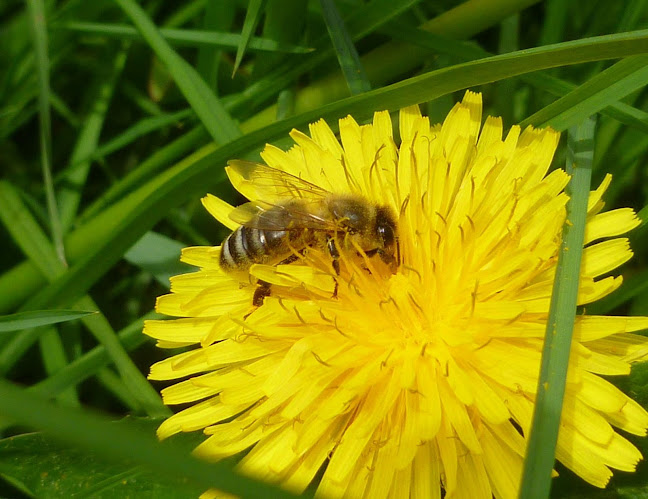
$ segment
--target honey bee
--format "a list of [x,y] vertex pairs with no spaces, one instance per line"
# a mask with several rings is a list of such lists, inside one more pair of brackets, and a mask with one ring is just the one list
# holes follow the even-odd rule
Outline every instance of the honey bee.
[[[378,256],[394,273],[400,262],[397,220],[390,206],[376,204],[359,195],[333,194],[320,187],[288,173],[262,164],[237,160],[229,162],[229,168],[262,192],[272,192],[278,201],[273,203],[253,202],[245,204],[235,209],[229,217],[241,224],[221,243],[220,266],[225,272],[246,271],[254,264],[280,265],[295,262],[310,248],[324,249],[331,257],[331,263],[336,275],[340,274],[340,251],[358,248],[368,257]],[[258,281],[253,300],[253,306],[259,307],[271,290],[270,282]],[[337,282],[333,296],[337,295]]]

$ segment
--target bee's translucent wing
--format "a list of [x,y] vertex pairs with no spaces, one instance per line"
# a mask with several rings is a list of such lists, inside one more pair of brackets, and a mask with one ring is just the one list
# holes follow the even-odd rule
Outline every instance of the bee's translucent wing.
[[232,220],[246,227],[265,230],[290,230],[309,229],[319,231],[335,231],[340,229],[334,221],[325,219],[312,211],[307,203],[289,203],[281,205],[274,205],[270,203],[258,202],[250,202],[235,208],[229,215]]
[[278,169],[263,164],[240,160],[233,160],[228,163],[229,170],[242,179],[244,190],[257,193],[256,198],[265,198],[272,197],[272,201],[283,199],[304,199],[312,201],[319,201],[329,195],[328,191],[310,182]]
[[235,208],[234,210],[229,213],[229,218],[235,222],[241,225],[249,226],[252,219],[253,219],[262,212],[265,210],[259,203],[255,202],[249,202]]

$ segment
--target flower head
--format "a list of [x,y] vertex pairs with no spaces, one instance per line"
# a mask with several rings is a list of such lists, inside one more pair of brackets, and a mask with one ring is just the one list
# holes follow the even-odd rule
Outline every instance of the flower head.
[[[287,152],[268,145],[261,156],[267,164],[337,195],[357,195],[376,205],[390,206],[398,220],[399,266],[395,269],[356,244],[340,245],[339,272],[333,271],[331,254],[318,245],[308,246],[289,264],[256,264],[241,274],[222,270],[219,261],[220,247],[185,248],[182,259],[201,270],[173,278],[171,294],[158,298],[157,310],[180,319],[146,322],[145,333],[158,339],[160,347],[199,346],[153,365],[150,378],[160,380],[187,378],[162,391],[166,404],[196,403],[166,420],[158,429],[161,439],[182,431],[204,430],[208,437],[196,451],[213,460],[249,450],[238,466],[243,472],[300,492],[321,472],[317,493],[323,497],[382,497],[395,492],[404,497],[440,497],[441,491],[459,497],[516,497],[537,386],[542,346],[565,213],[567,174],[562,170],[548,171],[560,136],[554,130],[512,127],[504,139],[501,119],[489,117],[481,127],[481,95],[469,92],[440,125],[431,126],[415,106],[400,110],[399,141],[394,138],[389,113],[379,111],[370,125],[359,126],[350,116],[340,121],[340,142],[323,120],[310,125],[310,137],[296,130],[290,134],[297,144]],[[606,486],[613,468],[630,472],[641,458],[640,452],[614,429],[645,436],[648,412],[599,375],[629,374],[631,363],[646,354],[647,339],[631,332],[648,328],[648,317],[577,316],[556,458],[592,485]],[[609,176],[590,196],[578,301],[582,306],[609,294],[621,284],[621,277],[602,277],[632,257],[627,239],[615,237],[639,225],[630,208],[601,213]],[[285,190],[229,170],[233,185],[251,201],[267,203],[285,202]],[[210,195],[203,204],[221,222],[234,230],[238,226],[228,218],[233,207]],[[258,280],[272,284],[260,307],[252,306]]]

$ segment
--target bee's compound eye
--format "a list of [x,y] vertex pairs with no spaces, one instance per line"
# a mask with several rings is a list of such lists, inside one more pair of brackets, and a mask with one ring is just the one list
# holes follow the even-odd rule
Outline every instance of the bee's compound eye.
[[394,230],[392,226],[387,224],[384,224],[377,227],[378,234],[382,241],[384,247],[388,247],[394,244],[395,239],[395,235]]
[[375,228],[376,234],[382,242],[384,248],[388,248],[394,246],[396,239],[396,223],[393,217],[386,207],[379,207],[376,214]]

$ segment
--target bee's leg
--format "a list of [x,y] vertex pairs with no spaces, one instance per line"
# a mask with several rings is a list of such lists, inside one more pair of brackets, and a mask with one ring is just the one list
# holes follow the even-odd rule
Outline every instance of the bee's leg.
[[[253,298],[253,306],[256,308],[260,307],[263,303],[265,298],[271,294],[271,290],[272,284],[266,281],[260,280],[257,283],[257,287],[254,293]],[[298,260],[298,256],[293,254],[289,256],[285,259],[279,262],[277,265],[289,264],[294,262]]]
[[[336,245],[333,237],[327,237],[327,248],[332,258],[332,266],[337,276],[341,275],[340,274],[340,265],[339,261],[340,255]],[[334,287],[333,298],[336,298],[338,293],[338,281],[335,277],[335,283]]]
[[263,303],[265,298],[271,294],[271,288],[272,284],[266,281],[259,280],[253,296],[253,306],[256,308],[260,307]]

